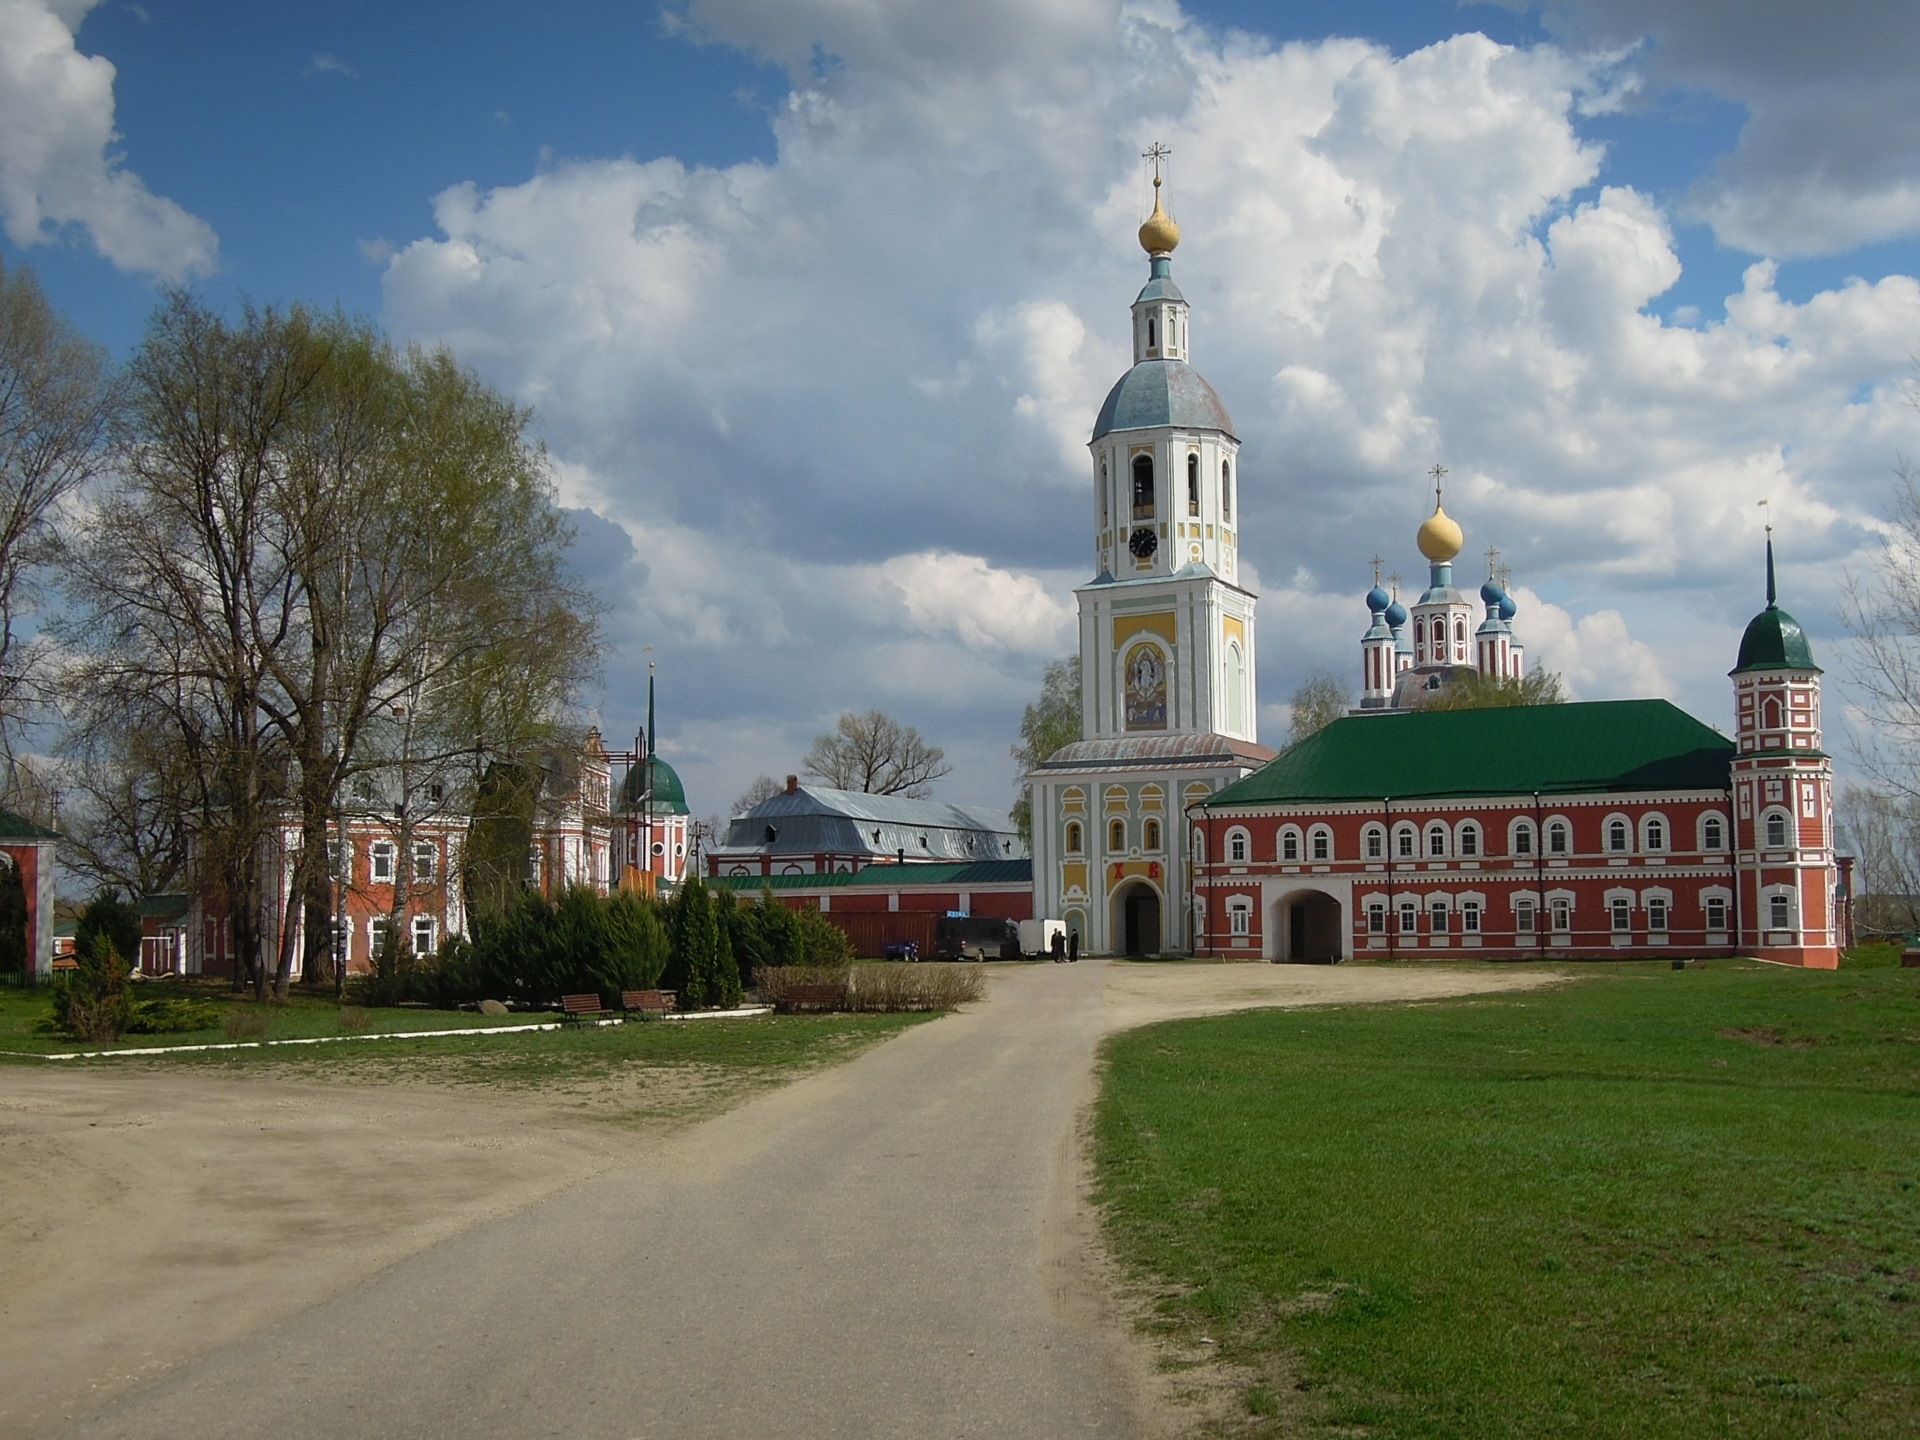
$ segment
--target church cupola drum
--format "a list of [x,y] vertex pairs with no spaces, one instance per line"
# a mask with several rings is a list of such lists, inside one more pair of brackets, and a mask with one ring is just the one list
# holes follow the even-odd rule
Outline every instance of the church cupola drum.
[[1227,407],[1190,362],[1190,306],[1172,276],[1172,256],[1182,234],[1166,208],[1158,165],[1168,152],[1154,146],[1153,210],[1137,233],[1149,260],[1149,277],[1131,306],[1133,364],[1106,395],[1091,436],[1095,578],[1078,589],[1083,734],[1032,774],[1036,913],[1064,919],[1090,953],[1155,953],[1188,949],[1196,932],[1190,897],[1187,808],[1265,762],[1273,753],[1258,745],[1254,595],[1237,583],[1241,506],[1238,441]]

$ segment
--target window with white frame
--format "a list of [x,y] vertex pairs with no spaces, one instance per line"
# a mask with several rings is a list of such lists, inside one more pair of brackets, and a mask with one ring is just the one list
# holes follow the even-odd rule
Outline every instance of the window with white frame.
[[1417,931],[1418,906],[1412,902],[1402,902],[1399,908],[1399,932],[1404,935],[1414,935]]
[[1383,935],[1386,931],[1387,908],[1383,901],[1370,901],[1366,908],[1368,933],[1372,935]]
[[1706,927],[1709,931],[1724,932],[1729,928],[1727,923],[1729,904],[1727,897],[1720,895],[1712,895],[1705,898],[1704,905],[1706,920]]
[[1445,935],[1449,933],[1450,906],[1445,898],[1434,898],[1429,903],[1430,930],[1433,935]]
[[1792,918],[1792,904],[1790,895],[1776,892],[1767,897],[1769,924],[1771,930],[1785,930],[1791,928]]
[[1657,815],[1652,815],[1644,818],[1642,822],[1642,849],[1649,853],[1658,853],[1667,850],[1667,827],[1664,817]]
[[413,953],[417,956],[426,956],[434,954],[437,949],[437,921],[432,915],[416,915],[412,922]]
[[[1067,823],[1065,831],[1065,847],[1066,853],[1076,855],[1082,853],[1083,840],[1081,827],[1078,821]],[[1198,838],[1196,833],[1196,853],[1198,849]]]
[[1521,934],[1531,934],[1535,932],[1536,907],[1533,899],[1520,899],[1515,902],[1516,931]]
[[1631,931],[1631,901],[1623,897],[1614,897],[1609,902],[1609,907],[1612,931],[1617,934]]
[[1548,823],[1546,852],[1552,855],[1567,855],[1571,848],[1571,831],[1568,822],[1562,819],[1556,819]]
[[1788,844],[1788,817],[1784,811],[1775,810],[1767,813],[1764,819],[1765,845],[1770,848],[1785,848]]
[[1534,831],[1532,823],[1526,820],[1519,820],[1513,824],[1511,832],[1511,850],[1515,856],[1528,856],[1534,852]]
[[1291,826],[1282,829],[1279,839],[1279,858],[1284,862],[1297,862],[1300,858],[1300,833]]
[[1370,860],[1385,859],[1386,837],[1384,830],[1376,825],[1369,825],[1364,833],[1363,844],[1366,858]]
[[1250,934],[1251,904],[1244,898],[1229,899],[1227,906],[1230,934],[1237,937],[1244,937]]
[[370,854],[371,858],[370,879],[376,883],[391,883],[395,877],[397,848],[391,841],[381,840],[372,844]]
[[1157,819],[1149,818],[1143,823],[1143,848],[1150,852],[1157,852],[1161,847],[1161,837],[1160,824]]
[[1327,826],[1317,826],[1309,833],[1309,854],[1314,861],[1324,861],[1332,859],[1332,832]]
[[1630,849],[1630,826],[1624,818],[1614,817],[1608,821],[1606,829],[1606,841],[1608,852],[1617,854],[1624,853]]
[[1479,901],[1469,900],[1461,902],[1460,910],[1462,931],[1466,934],[1480,934],[1482,927],[1482,906]]
[[1446,856],[1448,852],[1448,832],[1445,824],[1436,822],[1428,827],[1426,834],[1426,849],[1428,858],[1438,859]]
[[1647,927],[1650,933],[1665,933],[1669,927],[1669,900],[1663,896],[1651,896],[1646,899]]
[[384,953],[389,929],[388,919],[384,916],[371,918],[368,925],[369,937],[369,954],[377,959]]
[[1555,898],[1550,901],[1549,909],[1551,928],[1554,933],[1571,933],[1571,902],[1564,898]]
[[1119,853],[1126,851],[1126,822],[1121,819],[1115,819],[1109,822],[1109,831],[1108,848],[1110,852]]
[[1192,858],[1197,863],[1204,863],[1205,857],[1205,832],[1196,825],[1192,833]]
[[1395,836],[1395,850],[1397,858],[1410,859],[1415,857],[1418,840],[1418,832],[1410,823],[1397,828]]
[[1229,861],[1233,863],[1245,863],[1249,855],[1250,844],[1248,832],[1237,828],[1229,832],[1227,839]]
[[1469,821],[1462,823],[1459,829],[1456,842],[1458,855],[1463,858],[1477,858],[1481,850],[1481,841],[1480,828],[1476,822]]
[[1710,814],[1703,818],[1701,829],[1701,841],[1703,850],[1717,851],[1725,848],[1725,826],[1723,817],[1718,814]]
[[437,869],[437,848],[432,841],[416,841],[413,845],[413,858],[412,875],[415,883],[429,883],[434,880]]

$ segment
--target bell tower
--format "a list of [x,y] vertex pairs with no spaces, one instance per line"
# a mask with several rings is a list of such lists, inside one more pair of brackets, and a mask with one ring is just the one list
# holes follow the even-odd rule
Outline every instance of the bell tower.
[[1734,805],[1736,900],[1741,949],[1758,957],[1818,968],[1837,968],[1839,960],[1832,825],[1832,762],[1822,748],[1820,671],[1799,622],[1778,606],[1770,523],[1766,543],[1766,608],[1747,625],[1733,672],[1737,748],[1730,768]]
[[1094,578],[1078,589],[1083,735],[1031,774],[1036,915],[1063,918],[1089,954],[1187,951],[1206,921],[1191,910],[1189,807],[1272,758],[1257,742],[1255,596],[1237,583],[1240,506],[1239,442],[1221,398],[1190,363],[1190,306],[1171,275],[1181,231],[1165,208],[1160,167],[1169,152],[1154,145],[1153,210],[1137,232],[1150,272],[1131,307],[1133,364],[1106,396],[1092,431]]

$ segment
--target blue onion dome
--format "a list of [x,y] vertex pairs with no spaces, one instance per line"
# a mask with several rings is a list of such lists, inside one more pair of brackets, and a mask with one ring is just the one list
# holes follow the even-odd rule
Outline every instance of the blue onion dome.
[[1366,603],[1370,612],[1377,615],[1387,610],[1391,603],[1391,597],[1383,588],[1376,583],[1366,596]]
[[1385,618],[1390,626],[1397,629],[1406,624],[1409,617],[1409,613],[1405,606],[1395,599],[1388,606],[1385,612]]
[[1502,620],[1510,621],[1516,616],[1518,608],[1517,603],[1510,594],[1503,591],[1500,597],[1498,614]]
[[1496,605],[1505,598],[1505,594],[1501,587],[1490,577],[1480,588],[1479,594],[1483,602],[1488,605]]

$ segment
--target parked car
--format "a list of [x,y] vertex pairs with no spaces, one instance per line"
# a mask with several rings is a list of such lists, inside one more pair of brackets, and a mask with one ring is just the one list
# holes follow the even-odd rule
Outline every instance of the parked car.
[[1019,959],[1021,954],[1019,928],[1012,920],[988,917],[944,917],[936,922],[934,958],[944,960]]

